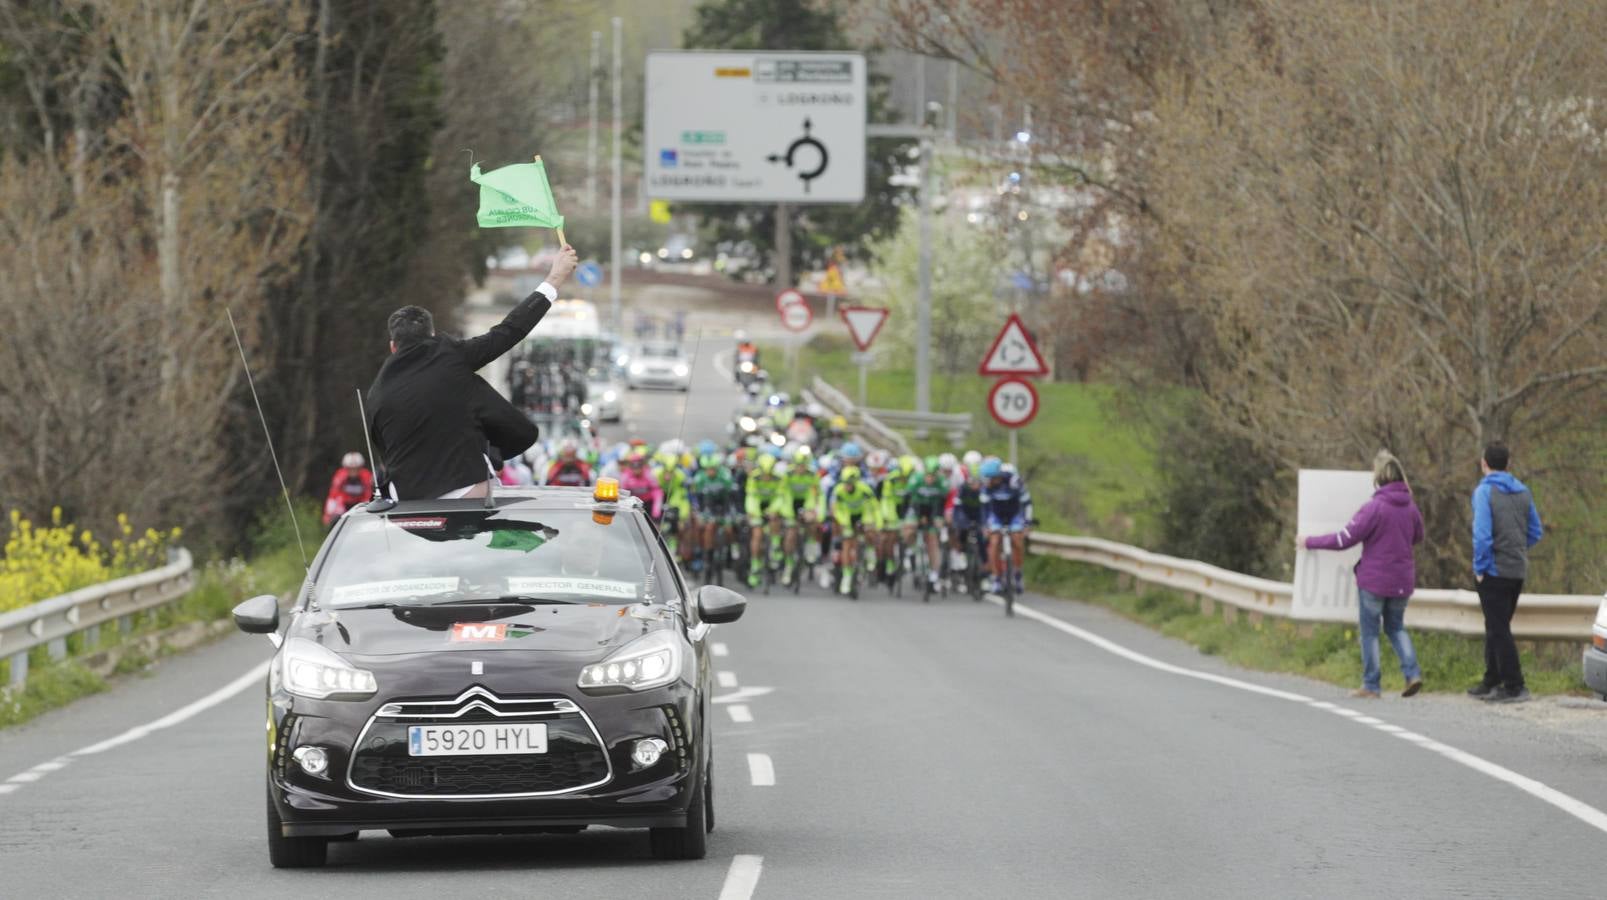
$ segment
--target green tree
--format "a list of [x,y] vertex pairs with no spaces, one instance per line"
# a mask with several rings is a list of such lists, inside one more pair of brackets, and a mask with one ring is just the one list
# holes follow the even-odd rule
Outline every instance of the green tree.
[[[683,34],[683,46],[690,49],[842,51],[875,49],[855,46],[842,27],[840,3],[815,0],[707,0],[696,8],[694,24]],[[793,212],[792,270],[795,274],[807,266],[821,266],[839,246],[850,257],[864,257],[872,241],[889,236],[898,226],[900,205],[908,201],[908,193],[888,182],[908,158],[909,140],[883,138],[867,140],[865,200],[861,203],[812,205]],[[776,205],[688,204],[677,207],[700,215],[706,235],[716,241],[750,241],[766,259],[774,256]],[[888,103],[888,77],[872,71],[868,79],[868,117],[871,122],[893,122],[897,116]]]

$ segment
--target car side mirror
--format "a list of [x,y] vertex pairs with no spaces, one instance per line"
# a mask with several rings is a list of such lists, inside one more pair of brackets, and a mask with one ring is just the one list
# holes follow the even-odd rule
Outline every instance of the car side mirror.
[[746,600],[742,595],[723,587],[715,585],[706,585],[698,590],[696,597],[700,619],[711,624],[722,624],[736,621],[745,612]]
[[279,615],[278,598],[271,594],[264,594],[246,600],[234,607],[232,613],[235,624],[242,632],[265,634],[278,631]]

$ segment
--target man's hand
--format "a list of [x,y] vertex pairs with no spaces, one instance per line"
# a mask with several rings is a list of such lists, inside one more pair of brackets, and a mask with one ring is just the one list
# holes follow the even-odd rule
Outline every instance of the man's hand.
[[578,262],[578,256],[572,245],[564,244],[554,261],[548,275],[545,280],[554,288],[560,288],[574,270]]

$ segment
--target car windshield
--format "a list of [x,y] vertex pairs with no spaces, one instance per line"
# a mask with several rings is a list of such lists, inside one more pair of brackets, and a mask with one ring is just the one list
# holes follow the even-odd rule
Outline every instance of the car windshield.
[[663,568],[653,566],[654,556],[632,512],[622,512],[597,522],[588,504],[583,509],[524,511],[485,510],[406,514],[357,519],[346,524],[319,575],[317,598],[327,609],[385,604],[423,605],[515,597],[554,602],[629,603],[662,599]]
[[680,348],[673,345],[660,345],[656,346],[642,346],[640,355],[645,357],[670,359],[679,358],[680,354]]

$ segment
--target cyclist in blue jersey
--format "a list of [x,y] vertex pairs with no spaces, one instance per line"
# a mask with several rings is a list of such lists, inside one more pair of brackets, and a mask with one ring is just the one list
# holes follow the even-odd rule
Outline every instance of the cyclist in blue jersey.
[[[1016,593],[1024,590],[1020,566],[1025,557],[1025,536],[1032,518],[1032,501],[1023,479],[1012,467],[1007,467],[996,458],[990,457],[983,461],[979,471],[984,483],[981,492],[983,526],[988,536],[989,558],[992,571],[989,591],[998,591],[1005,577],[1013,577]],[[1014,564],[1012,573],[1005,573],[1001,544],[1005,534],[1009,535]]]

